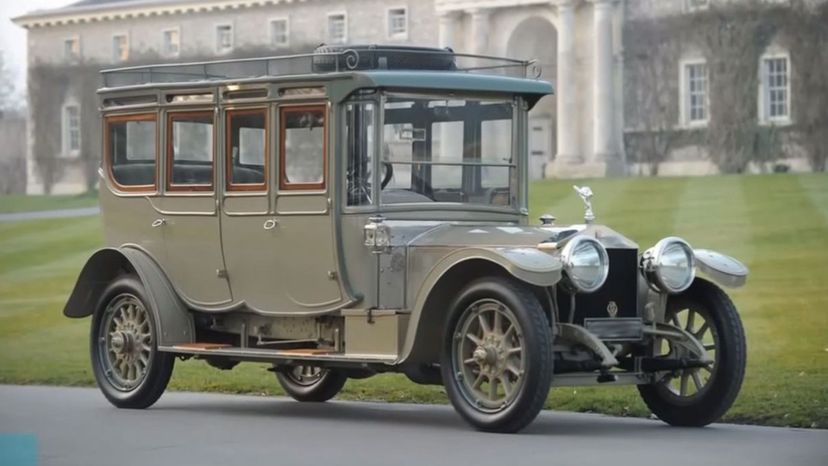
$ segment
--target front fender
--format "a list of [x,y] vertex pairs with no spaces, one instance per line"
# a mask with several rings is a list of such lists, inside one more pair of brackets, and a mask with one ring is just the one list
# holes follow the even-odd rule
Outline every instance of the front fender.
[[[447,303],[441,301],[441,305],[434,309],[427,308],[428,300],[444,279],[449,280],[447,276],[452,271],[471,263],[479,265],[483,262],[497,266],[519,280],[534,286],[543,287],[553,286],[561,280],[563,267],[559,257],[529,247],[471,247],[457,250],[440,259],[433,267],[420,287],[412,307],[410,322],[406,334],[405,342],[401,351],[399,361],[406,361],[415,346],[439,337],[445,315],[449,310],[444,307]],[[456,293],[463,283],[450,284],[450,288]],[[477,276],[463,276],[464,280],[472,280]]]
[[108,285],[121,274],[135,272],[146,289],[150,309],[158,326],[158,346],[168,346],[195,341],[195,330],[192,318],[184,305],[177,295],[161,269],[147,253],[137,248],[124,247],[101,249],[95,252],[86,263],[66,304],[63,312],[66,317],[79,318],[89,316],[95,312],[101,295]]
[[694,249],[697,272],[722,286],[733,288],[743,287],[746,282],[749,271],[746,265],[734,258],[715,251],[704,249]]

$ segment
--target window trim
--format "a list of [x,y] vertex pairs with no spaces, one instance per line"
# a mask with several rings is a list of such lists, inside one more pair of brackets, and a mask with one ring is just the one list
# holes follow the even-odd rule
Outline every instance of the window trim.
[[[268,107],[257,107],[251,108],[228,109],[225,113],[225,139],[224,162],[225,190],[228,192],[267,192],[269,184],[270,160],[270,112]],[[237,115],[254,115],[257,114],[264,114],[264,129],[265,133],[264,150],[264,180],[260,183],[233,183],[232,178],[232,140],[231,136],[232,122],[233,117]]]
[[[290,47],[290,19],[287,15],[282,17],[273,17],[268,20],[269,37],[270,41],[270,45],[278,47]],[[273,23],[278,21],[284,21],[285,25],[285,41],[279,43],[275,42],[274,38],[273,29]]]
[[[214,25],[214,50],[216,54],[223,55],[228,54],[233,52],[235,48],[235,29],[233,23],[218,23]],[[225,49],[219,49],[219,28],[224,27],[230,27],[230,44],[229,48]]]
[[[792,65],[789,52],[785,50],[777,50],[764,53],[759,57],[759,81],[758,110],[759,122],[763,125],[787,125],[792,124],[791,103],[791,79],[793,74]],[[767,79],[768,77],[765,71],[765,61],[776,59],[785,59],[786,65],[786,100],[785,104],[786,116],[770,116],[768,97],[769,97],[769,91]]]
[[[79,156],[81,151],[81,140],[82,136],[81,119],[81,106],[77,101],[71,100],[62,104],[60,117],[61,119],[61,149],[60,153],[63,158],[75,158]],[[73,149],[69,147],[69,142],[71,139],[69,132],[67,109],[71,107],[77,108],[78,129],[78,149]]]
[[[77,34],[73,34],[63,38],[64,51],[64,57],[63,55],[64,60],[70,63],[75,63],[81,60],[82,49],[81,47],[80,36]],[[70,41],[74,43],[76,47],[77,51],[70,56],[66,56],[66,44]]]
[[[112,34],[111,38],[112,52],[112,61],[115,63],[123,63],[129,61],[130,51],[130,38],[128,33],[124,32],[118,32]],[[115,52],[115,38],[124,36],[125,42],[125,56],[120,56],[116,59]]]
[[[180,26],[173,27],[162,29],[162,55],[166,57],[175,58],[179,57],[181,53],[181,37]],[[176,32],[178,40],[177,47],[177,51],[174,53],[170,53],[167,48],[166,36],[168,32]]]
[[[326,190],[328,174],[328,142],[329,114],[328,104],[323,103],[310,103],[299,105],[288,105],[279,107],[279,191],[297,191],[301,190],[316,191],[322,191]],[[286,124],[285,113],[308,111],[322,110],[324,118],[324,123],[322,128],[323,134],[322,180],[317,183],[294,183],[287,180],[285,167],[286,161],[286,153],[285,149],[286,135]]]
[[[410,25],[408,7],[404,4],[399,6],[393,6],[385,8],[386,39],[391,40],[408,40],[409,36],[409,29]],[[403,33],[393,34],[391,30],[391,10],[404,10],[405,28]]]
[[[157,192],[160,177],[159,148],[159,141],[158,115],[154,112],[143,112],[145,113],[109,115],[104,117],[104,157],[107,176],[110,182],[118,191],[127,192],[153,193]],[[110,128],[113,123],[129,122],[132,121],[153,121],[155,124],[155,182],[150,185],[133,185],[129,186],[118,183],[114,176],[113,169],[114,163],[111,143]]]
[[[327,15],[327,20],[325,25],[326,29],[326,33],[325,35],[328,41],[333,44],[344,44],[348,42],[349,32],[349,28],[348,15],[346,11],[341,11],[337,12],[329,12]],[[344,24],[343,31],[343,36],[341,40],[334,40],[331,36],[331,18],[335,16],[342,16]]]
[[[706,58],[689,58],[687,59],[681,59],[679,65],[679,87],[680,91],[679,100],[679,120],[681,126],[690,128],[705,127],[708,125],[710,118],[710,70]],[[691,120],[690,115],[690,99],[689,78],[687,74],[688,66],[705,65],[705,118],[702,120]]]
[[[165,190],[168,192],[188,192],[213,193],[216,182],[216,123],[215,112],[212,110],[194,110],[192,111],[171,111],[167,113],[166,124],[165,165],[166,172],[165,181]],[[173,143],[173,124],[175,120],[181,117],[198,117],[209,116],[212,122],[212,164],[212,180],[210,184],[177,184],[173,183],[174,150]]]

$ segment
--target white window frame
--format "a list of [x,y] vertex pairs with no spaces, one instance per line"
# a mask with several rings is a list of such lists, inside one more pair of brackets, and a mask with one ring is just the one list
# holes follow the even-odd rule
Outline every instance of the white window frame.
[[[162,55],[166,57],[179,57],[181,52],[181,36],[180,27],[174,27],[172,28],[167,28],[162,31]],[[167,40],[167,34],[175,31],[177,39],[176,51],[172,52],[169,50]]]
[[[349,30],[348,32],[349,27],[348,18],[347,12],[332,12],[327,14],[327,20],[325,25],[326,29],[326,37],[328,42],[332,44],[343,44],[348,42]],[[343,19],[343,34],[341,40],[335,40],[331,35],[331,18],[341,16]]]
[[[79,103],[75,101],[71,101],[65,103],[61,108],[61,155],[65,158],[71,158],[78,157],[80,153],[82,141],[81,122],[81,107]],[[68,110],[71,106],[77,109],[77,126],[75,130],[77,131],[77,148],[70,147],[71,139],[71,133],[70,120]]]
[[[793,72],[791,65],[790,54],[786,51],[776,51],[762,54],[759,60],[759,81],[758,110],[759,120],[761,124],[772,125],[787,125],[792,123],[791,114],[791,80]],[[768,86],[768,74],[766,71],[766,61],[784,59],[786,64],[785,103],[785,115],[779,116],[770,116],[770,105],[769,98],[770,90]]]
[[[707,126],[710,118],[710,70],[705,58],[690,58],[680,60],[679,67],[679,83],[680,93],[679,98],[680,120],[680,124],[685,127],[702,127]],[[705,89],[704,102],[705,118],[700,120],[692,120],[691,117],[690,95],[688,70],[690,66],[697,66],[704,65],[706,73],[705,76]]]
[[[386,8],[385,13],[386,34],[386,38],[392,40],[407,40],[409,35],[409,15],[407,6],[395,6]],[[404,31],[400,33],[393,33],[391,26],[392,20],[391,15],[392,11],[397,11],[402,9],[404,16]]]
[[[288,47],[290,43],[290,21],[289,17],[274,17],[269,19],[268,23],[270,44],[273,46],[282,47]],[[273,27],[274,23],[279,22],[284,22],[285,26],[285,40],[281,42],[277,42],[274,34]]]
[[683,0],[682,3],[684,13],[689,13],[708,10],[710,7],[710,0]]
[[[125,62],[129,60],[130,52],[130,41],[129,34],[124,32],[112,34],[111,44],[112,46],[112,61],[115,63],[120,63]],[[124,51],[120,55],[116,55],[115,40],[119,37],[124,37]]]
[[[234,49],[235,45],[235,34],[234,25],[231,23],[221,23],[219,24],[215,24],[214,29],[214,41],[215,53],[220,55],[225,54],[232,53]],[[224,49],[220,48],[219,31],[222,28],[229,28],[230,34],[230,44],[228,48]]]
[[[63,49],[64,59],[69,62],[75,62],[80,60],[81,56],[81,44],[79,35],[70,35],[72,36],[65,37],[63,41]],[[71,56],[66,56],[66,45],[70,42],[74,43],[73,51]]]

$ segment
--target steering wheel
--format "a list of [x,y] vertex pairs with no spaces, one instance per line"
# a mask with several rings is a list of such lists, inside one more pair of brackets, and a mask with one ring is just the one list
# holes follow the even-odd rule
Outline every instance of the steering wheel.
[[394,173],[393,166],[390,162],[385,162],[385,161],[381,163],[385,169],[385,173],[381,182],[381,189],[385,189],[390,182],[393,177]]

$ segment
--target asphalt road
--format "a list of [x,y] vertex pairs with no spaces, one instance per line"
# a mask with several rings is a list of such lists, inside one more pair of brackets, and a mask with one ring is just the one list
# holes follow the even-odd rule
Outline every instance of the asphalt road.
[[546,411],[524,432],[514,435],[484,434],[468,428],[448,406],[416,405],[334,401],[323,404],[305,404],[282,398],[168,392],[153,408],[142,411],[119,410],[110,406],[96,389],[76,388],[0,386],[0,433],[21,432],[37,434],[41,465],[146,465],[296,465],[392,465],[396,464],[477,466],[556,465],[691,465],[695,466],[828,465],[828,431],[725,425],[716,425],[701,429],[671,428],[657,421]]

